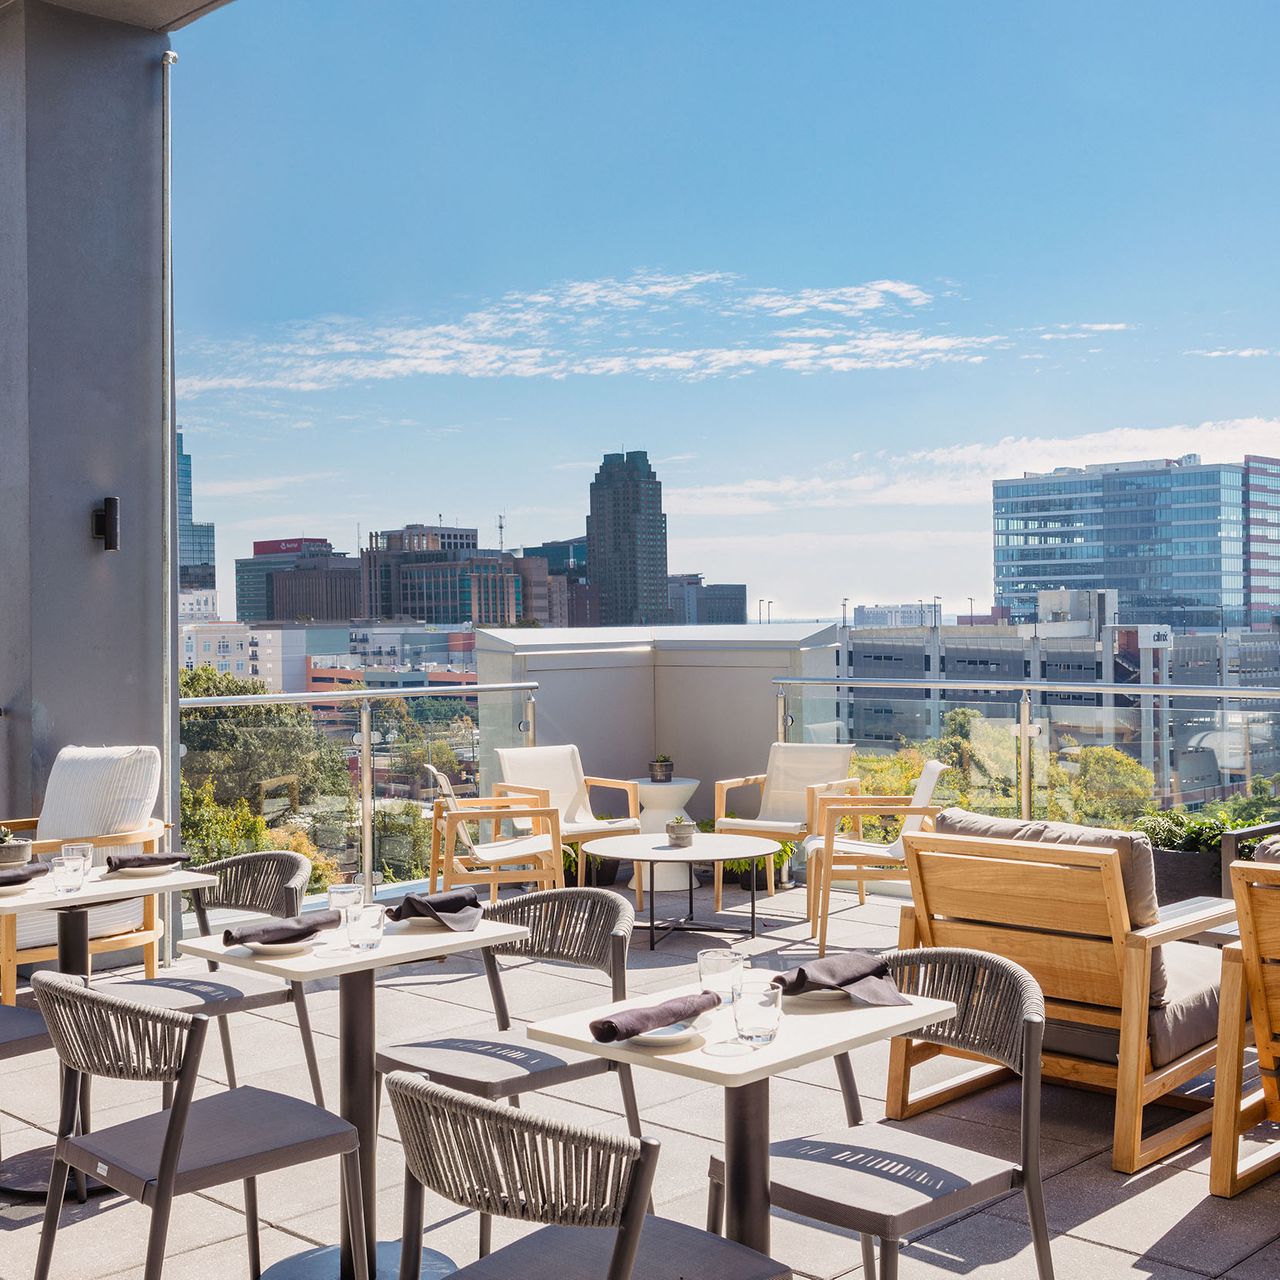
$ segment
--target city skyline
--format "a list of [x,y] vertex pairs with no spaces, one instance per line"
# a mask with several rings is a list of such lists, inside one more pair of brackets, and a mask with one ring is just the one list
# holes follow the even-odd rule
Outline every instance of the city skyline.
[[1280,266],[1265,252],[1277,178],[1265,163],[1280,105],[1265,55],[1280,21],[1267,5],[1242,4],[1228,16],[1177,3],[1149,16],[1086,3],[1065,15],[996,5],[979,17],[942,7],[822,9],[820,21],[783,21],[760,5],[596,12],[387,3],[377,28],[357,29],[336,6],[230,6],[174,39],[179,411],[198,461],[196,504],[219,528],[220,581],[253,539],[305,533],[356,551],[356,531],[442,517],[475,525],[489,543],[504,512],[509,546],[571,537],[582,531],[590,473],[604,452],[646,449],[664,483],[672,570],[747,584],[782,616],[838,616],[841,600],[992,599],[990,481],[1022,470],[1199,453],[1210,463],[1275,452],[1280,431],[1280,337],[1272,313]]

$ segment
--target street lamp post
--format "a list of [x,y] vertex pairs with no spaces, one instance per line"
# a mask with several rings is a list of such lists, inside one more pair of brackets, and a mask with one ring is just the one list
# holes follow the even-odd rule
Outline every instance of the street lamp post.
[[934,626],[940,628],[941,616],[941,609],[942,597],[938,595],[933,596],[934,614]]
[[771,613],[773,601],[769,599],[766,603],[766,619],[769,624],[771,624]]
[[970,607],[969,622],[971,626],[975,625],[975,614],[974,597],[967,597]]
[[918,613],[919,625],[922,627],[927,625],[925,621],[924,601],[923,598],[918,598]]
[[760,598],[758,601],[758,624],[763,625],[763,618],[764,598]]
[[847,616],[848,598],[844,598],[842,601],[842,628],[847,628]]

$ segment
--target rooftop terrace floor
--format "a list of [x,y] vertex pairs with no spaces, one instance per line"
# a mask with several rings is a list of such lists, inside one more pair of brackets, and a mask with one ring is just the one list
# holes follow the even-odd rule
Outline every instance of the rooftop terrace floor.
[[[1105,1095],[1045,1086],[1042,1155],[1058,1280],[1111,1278],[1271,1280],[1280,1275],[1280,1178],[1271,1179],[1228,1202],[1208,1195],[1208,1139],[1135,1176],[1116,1174],[1110,1164],[1112,1105]],[[707,1163],[721,1140],[721,1091],[680,1078],[637,1069],[635,1077],[645,1132],[663,1143],[654,1196],[657,1213],[701,1226],[705,1219]],[[903,1280],[963,1277],[1018,1280],[1036,1275],[1022,1202],[1016,1195],[912,1240],[902,1254]],[[388,1043],[428,1031],[482,1031],[490,1026],[488,993],[479,961],[469,957],[393,970],[378,985],[379,1038]],[[55,1277],[141,1277],[148,1211],[115,1195],[65,1210],[52,1270]],[[264,1267],[337,1239],[337,1165],[270,1175],[259,1184]],[[239,1184],[179,1200],[170,1233],[166,1280],[191,1280],[247,1274]],[[286,1006],[232,1020],[240,1082],[310,1098],[293,1013]],[[55,1123],[57,1078],[52,1054],[20,1060],[0,1073],[0,1124],[5,1154],[44,1144]],[[1006,1157],[1017,1152],[1017,1085],[1006,1085],[957,1101],[907,1123],[940,1138]],[[607,1001],[607,978],[544,963],[507,965],[504,979],[513,1016],[525,1022]],[[772,1135],[780,1140],[844,1125],[834,1068],[825,1061],[773,1080]],[[771,1252],[801,1276],[825,1280],[862,1274],[856,1238],[777,1214]],[[617,1080],[609,1076],[525,1098],[529,1108],[625,1134]],[[442,1277],[477,1257],[477,1216],[427,1196],[427,1280]],[[707,940],[695,933],[670,937],[652,954],[638,929],[630,961],[630,988],[637,994],[696,979],[695,953]],[[763,911],[779,925],[746,947],[781,968],[814,953],[803,926],[804,890],[781,892]],[[899,903],[874,896],[861,908],[850,894],[831,922],[835,946],[893,946]],[[35,1265],[41,1205],[4,1203],[0,1207],[0,1280],[26,1280]],[[378,1158],[380,1239],[398,1235],[403,1162],[390,1108],[383,1107]],[[321,983],[309,996],[328,1101],[338,1098],[337,984]],[[156,1109],[158,1090],[99,1081],[95,1088],[95,1127]],[[882,1116],[888,1046],[878,1045],[854,1055],[867,1118]],[[221,1056],[213,1039],[204,1057],[202,1093],[226,1087]],[[494,1227],[495,1249],[529,1228],[499,1220]],[[733,914],[745,914],[745,894],[726,892]]]

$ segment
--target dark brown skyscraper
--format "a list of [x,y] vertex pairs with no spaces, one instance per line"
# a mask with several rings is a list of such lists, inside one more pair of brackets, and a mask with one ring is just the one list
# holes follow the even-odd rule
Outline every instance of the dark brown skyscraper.
[[666,518],[661,509],[661,487],[644,450],[605,455],[590,488],[590,513],[587,520],[587,554],[591,583],[599,592],[601,625],[615,626],[667,624],[671,617],[667,597],[667,541]]

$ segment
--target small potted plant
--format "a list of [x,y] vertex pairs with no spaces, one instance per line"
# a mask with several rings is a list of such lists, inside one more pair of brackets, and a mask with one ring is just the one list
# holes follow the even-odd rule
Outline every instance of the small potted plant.
[[686,848],[692,845],[695,828],[693,823],[685,819],[683,815],[679,815],[666,823],[666,832],[669,844],[674,847],[681,848]]
[[[742,888],[750,890],[754,876],[756,890],[767,889],[767,871],[763,857],[753,859],[732,859],[724,861],[724,869],[726,873],[737,875]],[[784,844],[773,856],[775,870],[780,874],[792,856],[791,845]],[[780,875],[775,878],[780,880]]]
[[650,780],[655,783],[667,783],[672,780],[673,772],[673,760],[668,754],[660,754],[648,763]]
[[32,841],[16,834],[6,827],[0,826],[0,866],[9,866],[25,864],[31,860]]

